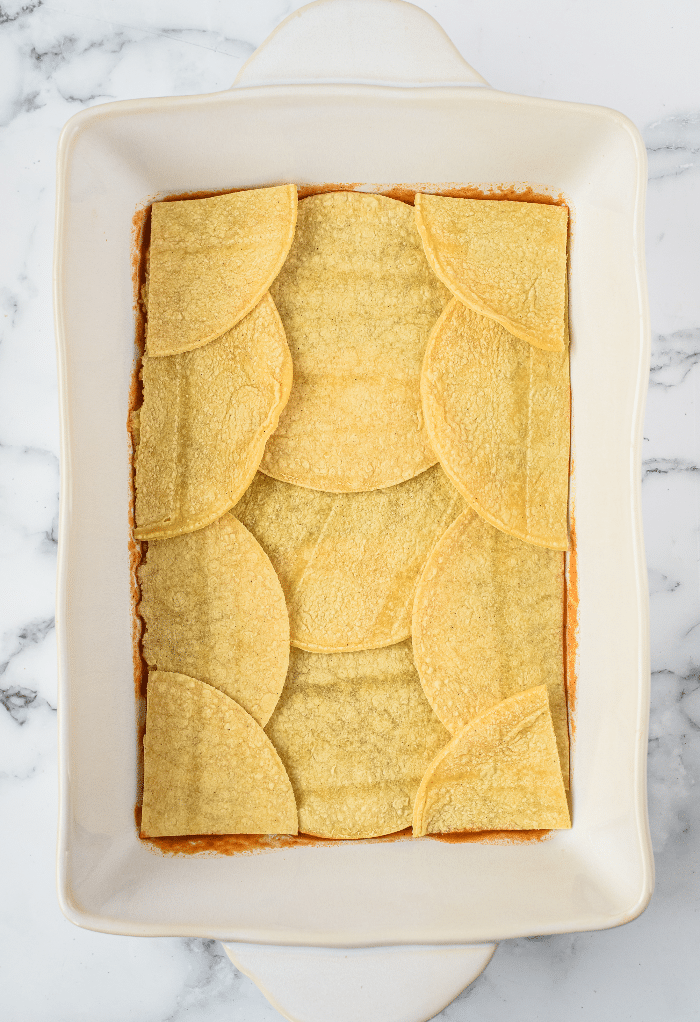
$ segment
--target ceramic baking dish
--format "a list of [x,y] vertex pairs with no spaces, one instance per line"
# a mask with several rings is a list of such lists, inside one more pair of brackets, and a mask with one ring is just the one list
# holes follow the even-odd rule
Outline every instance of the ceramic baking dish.
[[[55,289],[61,396],[62,480],[57,632],[59,637],[61,797],[58,871],[61,906],[74,923],[106,932],[139,935],[189,935],[260,944],[339,947],[485,942],[513,936],[611,927],[637,916],[651,896],[653,873],[646,814],[645,765],[649,673],[646,587],[639,500],[640,441],[649,343],[643,252],[645,149],[631,122],[611,110],[502,94],[485,86],[426,15],[388,0],[335,0],[307,21],[293,17],[244,70],[237,86],[222,94],[113,103],[82,112],[68,122],[59,146]],[[126,419],[135,358],[131,220],[137,207],[168,194],[291,183],[359,182],[371,189],[394,184],[507,186],[564,196],[571,207],[570,296],[573,445],[572,503],[578,554],[578,643],[572,762],[572,828],[539,841],[450,843],[429,839],[320,845],[234,855],[165,855],[139,842],[134,821],[137,769],[129,531],[130,469]],[[361,34],[362,18],[383,11]],[[333,5],[333,34],[323,19]]]

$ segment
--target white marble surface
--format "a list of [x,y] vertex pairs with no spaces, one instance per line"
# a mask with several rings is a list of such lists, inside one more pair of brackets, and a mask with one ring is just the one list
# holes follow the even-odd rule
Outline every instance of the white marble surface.
[[[249,980],[235,970],[214,941],[114,937],[77,929],[63,919],[56,904],[54,874],[56,798],[56,676],[53,616],[58,478],[58,433],[51,289],[55,148],[64,120],[83,107],[122,98],[214,91],[228,87],[243,61],[279,22],[302,3],[279,0],[55,0],[3,0],[0,4],[0,169],[3,197],[0,290],[0,630],[0,979],[3,1020],[10,1022],[219,1022],[272,1022],[281,1018]],[[588,0],[587,4],[545,0],[439,0],[418,3],[441,23],[465,57],[496,87],[518,93],[613,106],[634,119],[650,150],[647,251],[653,335],[651,383],[646,417],[643,497],[652,612],[652,700],[649,751],[649,796],[658,885],[650,907],[641,918],[619,930],[503,942],[483,976],[437,1017],[452,1022],[581,1019],[691,1022],[700,1015],[700,880],[698,875],[700,820],[700,612],[698,559],[700,552],[700,68],[697,57],[700,11],[695,0]]]

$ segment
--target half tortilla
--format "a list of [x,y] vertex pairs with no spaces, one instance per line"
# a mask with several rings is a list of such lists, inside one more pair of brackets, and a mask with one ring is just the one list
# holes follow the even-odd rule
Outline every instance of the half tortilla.
[[433,546],[464,506],[463,499],[438,465],[403,483],[384,489],[344,494],[322,492],[281,482],[259,473],[233,513],[252,533],[270,558],[284,590],[290,617],[291,644],[313,651],[334,652],[377,648],[396,643],[410,636],[413,599],[418,578]]
[[266,441],[276,427],[292,386],[292,363],[283,328],[269,293],[233,328],[205,347],[164,358],[144,357],[142,367],[144,401],[140,410],[139,437],[136,458],[136,538],[140,540],[175,536],[207,526],[232,507],[247,488],[261,460]]
[[242,191],[203,199],[153,203],[147,296],[148,310],[146,350],[150,357],[169,355],[201,347],[228,331],[257,305],[282,267],[293,240],[296,220],[297,194],[295,184]]
[[540,685],[546,685],[564,782],[568,788],[569,750],[563,650],[564,578],[563,553],[529,545],[492,527],[469,509],[454,522],[433,550],[418,584],[413,613],[413,641],[414,657],[424,691],[435,712],[453,734],[494,705],[511,696]]
[[251,534],[229,513],[206,528],[178,538],[149,541],[147,560],[138,570],[141,593],[140,613],[146,624],[142,654],[152,669],[195,676],[233,698],[262,726],[268,721],[284,685],[289,656],[289,621],[281,585],[267,556]]
[[351,839],[368,838],[393,833],[410,826],[413,802],[420,780],[437,751],[449,741],[450,735],[433,713],[423,693],[412,661],[410,641],[382,649],[350,653],[321,654],[292,649],[289,674],[281,700],[266,730],[287,769],[298,804],[300,832],[322,837]]
[[141,834],[145,837],[197,834],[296,834],[298,827],[295,800],[289,779],[279,757],[261,727],[232,699],[199,680],[179,674],[151,672],[148,679],[146,732],[144,739],[144,790]]
[[570,428],[569,352],[543,352],[509,334],[501,325],[474,312],[454,298],[437,322],[426,351],[421,388],[426,425],[435,450],[444,469],[471,506],[492,525],[527,542],[559,550],[567,550]]
[[428,260],[435,273],[461,302],[476,312],[497,321],[516,337],[544,350],[564,351],[568,211],[566,207],[538,203],[454,198],[418,193],[415,199],[416,220]]
[[326,491],[352,492],[392,486],[418,474],[436,462],[422,419],[419,386],[422,361],[428,334],[451,294],[428,266],[410,205],[378,195],[342,192],[311,196],[299,202],[297,231],[287,260],[271,290],[285,329],[294,364],[294,383],[288,404],[266,449],[260,469],[283,481]]
[[415,835],[470,831],[567,829],[571,826],[545,687],[540,686],[503,701],[464,727],[436,757],[422,780],[415,800],[413,827]]

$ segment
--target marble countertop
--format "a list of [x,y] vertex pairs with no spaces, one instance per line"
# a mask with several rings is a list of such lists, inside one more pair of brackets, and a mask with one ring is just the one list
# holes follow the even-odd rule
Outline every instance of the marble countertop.
[[[58,423],[51,284],[56,143],[65,120],[82,108],[118,99],[215,91],[229,87],[242,63],[285,16],[303,4],[284,0],[148,0],[2,0],[0,7],[0,167],[3,199],[0,290],[0,818],[4,834],[0,852],[0,969],[4,1018],[9,1022],[218,1022],[272,1022],[281,1018],[250,980],[235,970],[216,941],[114,937],[75,928],[62,917],[55,895],[56,755],[56,662],[53,615],[58,503]],[[652,693],[649,745],[649,807],[658,881],[651,905],[639,919],[617,930],[503,941],[485,973],[438,1017],[444,1020],[547,1022],[564,1018],[685,1022],[697,1019],[700,1000],[700,878],[697,870],[700,808],[700,613],[698,560],[700,548],[700,68],[697,56],[700,10],[694,0],[590,0],[585,5],[548,0],[472,0],[417,3],[440,22],[467,60],[494,86],[505,91],[614,107],[629,116],[643,133],[649,156],[647,255],[653,338],[650,386],[646,417],[642,492],[651,599]]]

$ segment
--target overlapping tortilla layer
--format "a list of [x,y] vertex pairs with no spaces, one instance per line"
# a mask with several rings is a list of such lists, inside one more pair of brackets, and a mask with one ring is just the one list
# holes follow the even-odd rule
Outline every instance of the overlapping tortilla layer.
[[544,684],[547,690],[564,782],[568,788],[569,752],[563,649],[564,560],[563,553],[526,544],[492,527],[469,509],[452,524],[430,555],[417,588],[413,614],[413,654],[424,691],[435,712],[453,734],[494,705],[515,694]]
[[346,494],[328,493],[283,483],[259,473],[234,510],[236,517],[246,526],[267,553],[282,583],[290,616],[291,644],[313,651],[327,652],[369,649],[397,643],[410,635],[413,599],[418,577],[434,544],[464,507],[464,500],[438,465],[403,483],[385,489]]
[[298,829],[296,808],[292,786],[278,755],[262,729],[234,700],[199,680],[176,673],[156,672],[149,674],[147,693],[147,716],[144,743],[144,789],[141,834],[146,837],[197,834],[296,834]]
[[269,294],[264,296],[254,310],[224,335],[202,348],[163,358],[143,358],[144,402],[140,410],[136,464],[136,539],[174,537],[207,526],[236,504],[257,470],[268,438],[275,428],[292,386],[292,363],[281,322]]
[[294,237],[297,201],[296,185],[292,184],[270,188],[254,189],[203,199],[153,203],[152,209],[148,291],[147,355],[153,357],[189,351],[207,344],[233,327],[257,305],[282,267]]
[[282,588],[268,557],[251,534],[229,513],[206,528],[180,537],[149,542],[147,560],[138,570],[141,591],[140,612],[146,624],[143,647],[144,658],[152,669],[197,677],[238,702],[261,726],[268,721],[284,685],[289,656],[289,621]]
[[505,700],[465,726],[434,759],[421,782],[415,801],[413,827],[415,835],[467,831],[568,829],[571,825],[545,687],[539,686]]
[[303,486],[335,492],[352,492],[392,486],[418,474],[436,462],[422,419],[419,386],[422,359],[430,330],[449,298],[449,291],[433,274],[424,255],[411,206],[383,196],[343,192],[314,195],[299,202],[297,229],[289,256],[271,291],[283,322],[294,363],[294,382],[290,399],[264,454],[260,469],[275,478]]
[[427,765],[451,737],[433,713],[423,693],[412,661],[410,641],[387,648],[351,653],[321,654],[292,649],[288,677],[280,702],[266,729],[288,772],[297,801],[300,832],[328,838],[367,838],[396,832],[410,826],[414,796]]
[[444,469],[472,507],[494,526],[527,542],[564,551],[568,544],[567,512],[568,506],[570,429],[569,352],[544,352],[512,337],[501,325],[474,312],[453,298],[438,321],[428,343],[421,382],[424,415],[432,443]]
[[564,351],[568,209],[564,207],[537,203],[454,198],[418,193],[415,199],[416,220],[428,260],[434,271],[460,301],[474,311],[499,323],[514,336],[544,350]]

